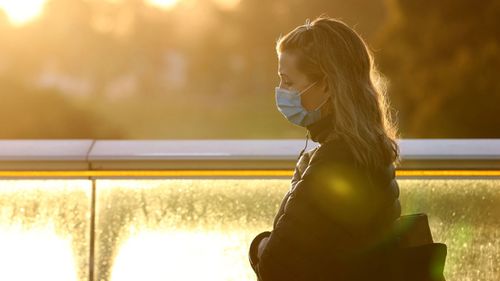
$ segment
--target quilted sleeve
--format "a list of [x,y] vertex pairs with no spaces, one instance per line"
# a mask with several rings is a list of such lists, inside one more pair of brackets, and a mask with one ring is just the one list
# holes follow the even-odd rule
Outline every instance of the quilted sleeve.
[[309,161],[310,155],[309,157],[309,152],[305,153],[304,153],[297,163],[295,167],[293,176],[291,182],[291,186],[290,188],[284,196],[281,202],[280,206],[276,215],[275,216],[273,224],[273,228],[277,226],[276,225],[279,219],[283,214],[285,205],[292,191],[297,183],[301,178],[301,174],[302,174]]
[[321,152],[314,154],[307,168],[295,186],[294,196],[289,197],[285,205],[284,212],[289,214],[294,217],[300,218],[304,211],[302,207],[306,201],[310,207],[315,209],[327,219],[331,223],[335,223],[354,230],[361,227],[371,219],[373,212],[378,208],[377,203],[381,200],[377,200],[378,195],[370,180],[366,170],[356,167],[350,157],[328,157],[334,153],[326,151]]

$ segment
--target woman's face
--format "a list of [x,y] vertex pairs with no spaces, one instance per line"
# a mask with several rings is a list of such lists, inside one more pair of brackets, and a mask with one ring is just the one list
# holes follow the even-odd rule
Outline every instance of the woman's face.
[[[278,54],[278,74],[280,78],[280,83],[278,87],[289,90],[296,90],[297,92],[301,92],[315,82],[317,83],[301,95],[301,103],[304,108],[309,111],[312,111],[318,107],[323,102],[327,99],[328,95],[323,89],[325,88],[321,81],[310,81],[305,74],[298,69],[297,56],[291,52],[282,52]],[[322,109],[322,111],[327,107],[325,105]]]

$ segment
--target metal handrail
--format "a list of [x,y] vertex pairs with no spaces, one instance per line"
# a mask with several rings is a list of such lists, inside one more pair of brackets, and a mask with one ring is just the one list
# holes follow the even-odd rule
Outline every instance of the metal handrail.
[[[272,140],[265,140],[0,140],[0,177],[90,178],[97,177],[189,177],[193,176],[210,177],[290,177],[296,163],[297,157],[304,144],[303,140],[294,139]],[[435,176],[437,170],[452,175],[500,176],[500,139],[399,139],[401,161],[397,173],[402,176],[415,175],[415,171],[425,172],[430,176]],[[313,142],[307,149],[311,149],[319,144]]]

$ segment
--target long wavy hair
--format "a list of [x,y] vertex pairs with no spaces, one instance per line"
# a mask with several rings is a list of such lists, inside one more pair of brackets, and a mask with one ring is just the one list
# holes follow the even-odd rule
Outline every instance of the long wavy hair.
[[372,53],[359,35],[342,21],[324,16],[320,16],[313,21],[300,26],[278,39],[276,47],[277,53],[290,52],[298,57],[298,69],[304,73],[310,81],[323,81],[330,98],[330,107],[333,112],[332,122],[334,130],[332,134],[346,141],[350,146],[352,152],[358,162],[367,166],[376,167],[382,163],[399,165],[400,159],[399,145],[396,140],[399,136],[397,125],[392,116],[386,90],[386,80],[377,70],[375,66]]

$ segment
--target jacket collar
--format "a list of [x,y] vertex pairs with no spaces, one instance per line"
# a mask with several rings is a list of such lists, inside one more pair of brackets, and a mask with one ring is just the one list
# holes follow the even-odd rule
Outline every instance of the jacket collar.
[[333,117],[333,113],[330,113],[323,117],[319,120],[306,127],[311,138],[314,142],[317,142],[321,144],[329,140],[329,138],[333,132],[334,130],[334,125],[332,121]]

